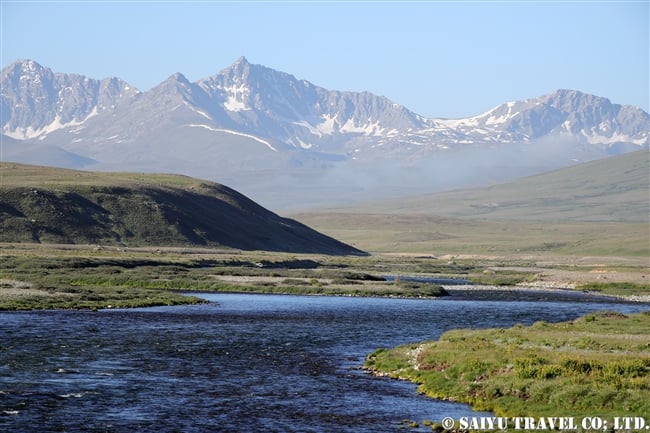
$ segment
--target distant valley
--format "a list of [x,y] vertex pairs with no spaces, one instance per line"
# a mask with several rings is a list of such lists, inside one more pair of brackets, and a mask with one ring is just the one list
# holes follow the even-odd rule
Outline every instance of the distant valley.
[[635,256],[647,258],[650,254],[650,150],[635,152],[581,164],[546,173],[486,187],[452,191],[365,203],[353,206],[333,207],[293,215],[297,219],[344,241],[353,241],[361,248],[373,251],[393,252],[475,254],[557,254],[583,256]]
[[54,72],[32,60],[20,60],[2,69],[2,160],[91,170],[181,173],[230,185],[271,209],[302,209],[490,184],[649,147],[650,115],[639,108],[615,104],[607,99],[573,90],[562,90],[526,100],[506,102],[482,114],[460,119],[434,119],[423,117],[385,98],[366,92],[328,90],[286,73],[251,63],[243,57],[215,75],[192,83],[179,72],[148,91],[141,91],[119,78],[94,79],[76,74]]
[[482,188],[464,189],[367,203],[357,206],[344,207],[339,209],[348,212],[420,215],[433,215],[456,218],[511,221],[537,221],[648,222],[650,215],[650,151],[644,150],[577,165]]

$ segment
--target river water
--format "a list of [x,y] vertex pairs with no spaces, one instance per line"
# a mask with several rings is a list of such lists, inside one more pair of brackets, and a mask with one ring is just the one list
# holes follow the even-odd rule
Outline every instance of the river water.
[[[146,308],[129,310],[0,312],[0,431],[23,432],[398,432],[402,419],[439,421],[447,415],[456,418],[473,413],[466,405],[431,400],[417,394],[414,384],[370,376],[359,369],[366,355],[377,348],[437,338],[444,331],[453,328],[507,327],[518,323],[529,324],[539,320],[551,322],[571,319],[597,309],[635,312],[649,309],[648,304],[628,304],[584,296],[563,298],[547,294],[510,301],[492,299],[483,292],[479,300],[471,292],[453,293],[450,297],[432,300],[268,295],[210,294],[200,295],[213,302],[205,305]],[[408,431],[428,431],[423,427]]]

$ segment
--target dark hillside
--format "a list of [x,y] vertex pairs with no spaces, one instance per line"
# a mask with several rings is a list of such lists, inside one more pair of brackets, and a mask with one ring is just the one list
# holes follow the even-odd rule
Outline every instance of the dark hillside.
[[28,242],[92,244],[120,244],[132,246],[172,246],[191,245],[228,247],[245,250],[260,250],[302,253],[358,254],[362,252],[314,230],[294,220],[281,217],[257,204],[243,195],[225,186],[180,176],[80,172],[8,163],[0,164],[0,222],[2,230],[0,242]]

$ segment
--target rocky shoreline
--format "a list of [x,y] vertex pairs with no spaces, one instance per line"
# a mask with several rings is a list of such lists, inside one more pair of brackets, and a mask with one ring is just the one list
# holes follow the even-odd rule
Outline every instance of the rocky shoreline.
[[650,303],[650,295],[617,295],[605,294],[593,291],[584,291],[575,288],[575,284],[556,281],[541,281],[529,283],[507,286],[488,285],[482,284],[452,285],[443,285],[441,286],[451,294],[461,294],[470,295],[473,293],[484,295],[479,297],[484,298],[491,293],[495,295],[495,298],[502,298],[505,294],[524,295],[536,295],[540,296],[547,295],[563,297],[574,297],[579,296],[590,297],[594,299],[618,299],[624,302],[646,303]]

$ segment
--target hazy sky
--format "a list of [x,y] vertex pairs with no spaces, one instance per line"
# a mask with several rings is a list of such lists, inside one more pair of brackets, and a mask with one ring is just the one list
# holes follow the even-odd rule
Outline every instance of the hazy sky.
[[97,79],[116,75],[145,92],[175,72],[181,72],[193,81],[216,74],[241,56],[332,90],[368,91],[385,96],[427,117],[464,117],[478,114],[503,102],[539,96],[564,87],[608,97],[615,103],[632,104],[649,111],[649,1],[497,1],[302,2],[240,1],[183,1],[58,1],[0,0],[2,32],[0,58],[3,68],[18,59],[30,58],[58,72],[79,73]]

